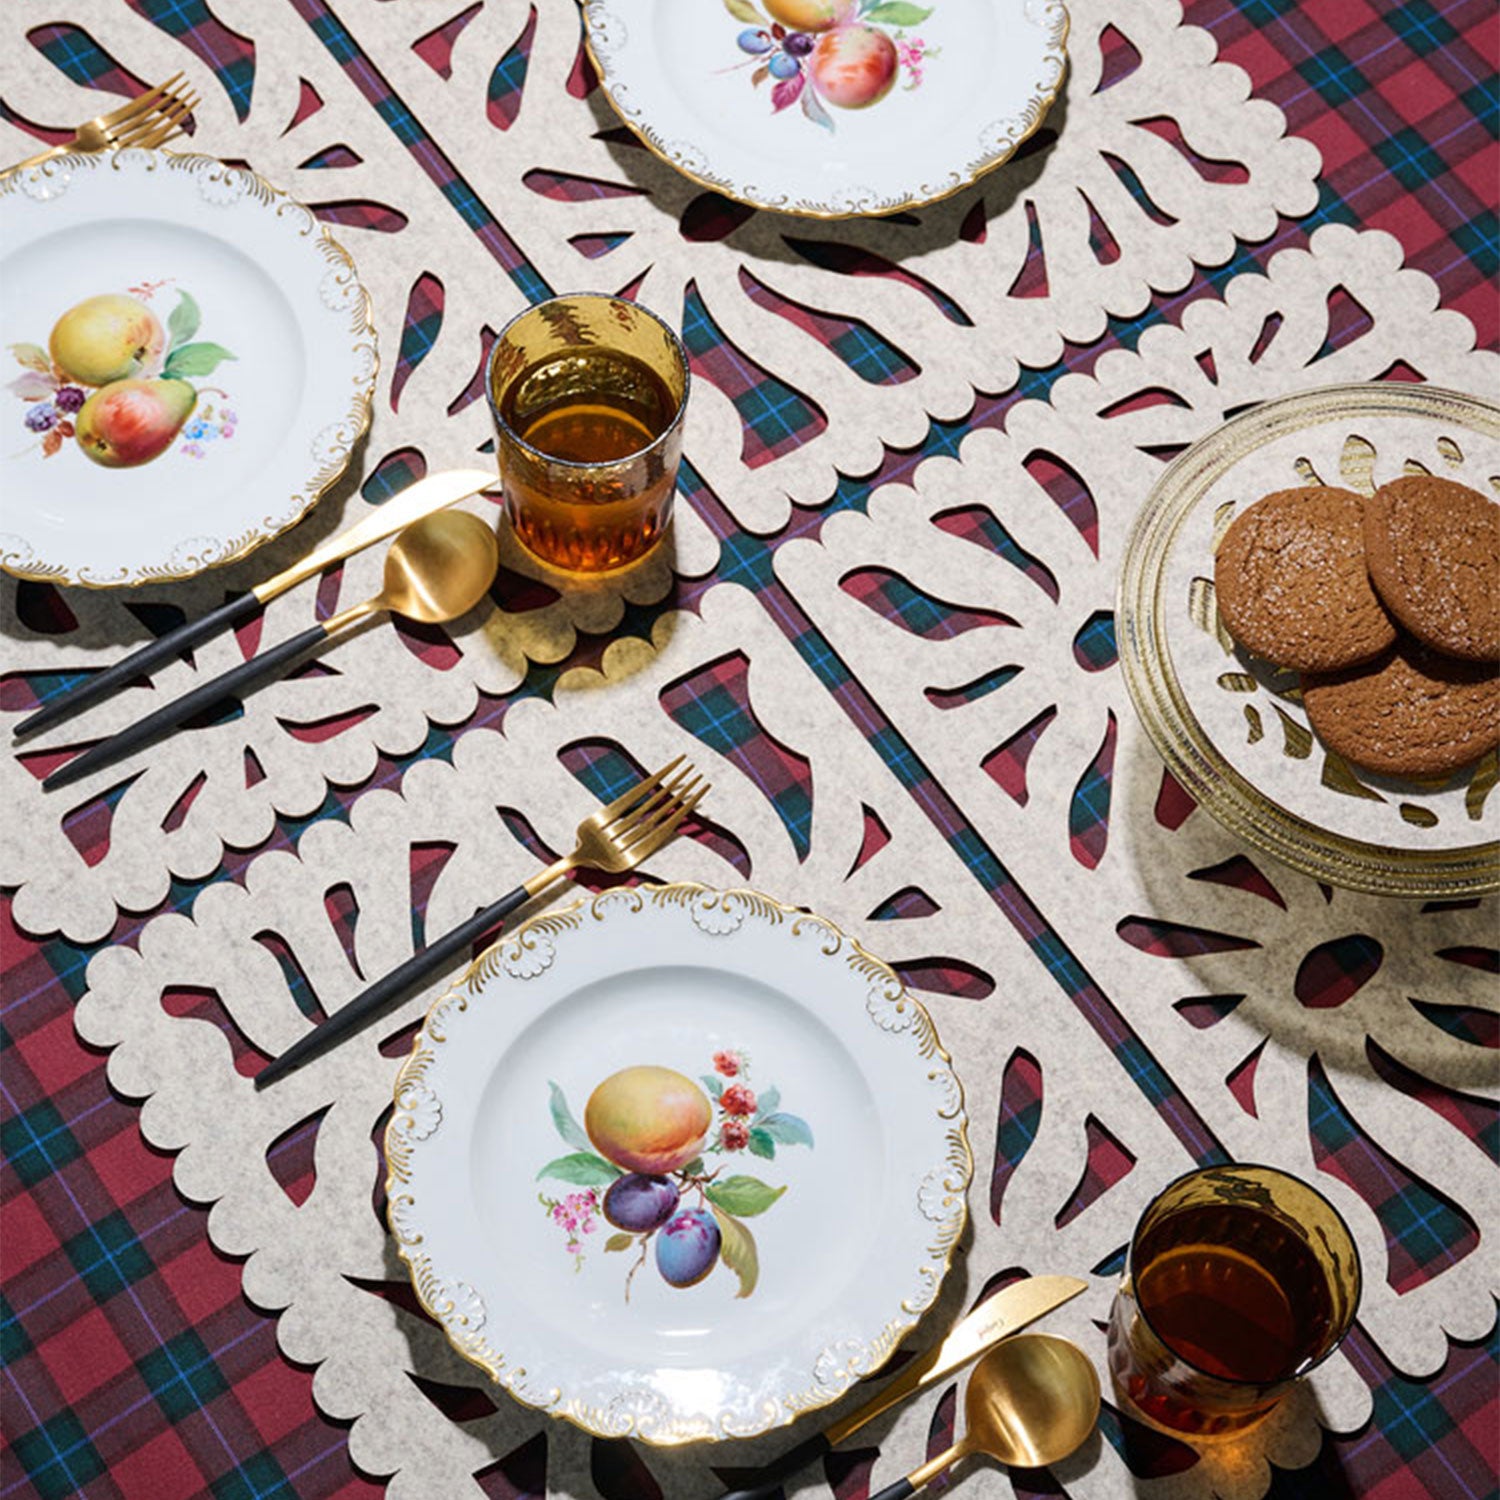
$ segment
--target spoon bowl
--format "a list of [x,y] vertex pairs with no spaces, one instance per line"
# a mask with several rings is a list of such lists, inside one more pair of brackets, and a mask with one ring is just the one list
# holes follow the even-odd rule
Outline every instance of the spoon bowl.
[[1034,1468],[1053,1464],[1080,1448],[1095,1426],[1101,1406],[1100,1385],[1093,1364],[1076,1344],[1050,1334],[1022,1334],[1001,1341],[973,1367],[965,1395],[966,1430],[960,1441],[904,1478],[881,1490],[872,1500],[906,1500],[963,1457],[982,1452],[1008,1466]]
[[418,520],[399,533],[386,555],[382,592],[368,603],[370,611],[388,610],[420,623],[442,623],[462,616],[482,600],[495,576],[499,560],[498,542],[493,527],[465,511],[441,510]]
[[1003,1464],[1032,1468],[1049,1465],[1072,1453],[1085,1441],[1097,1421],[1101,1400],[1098,1376],[1090,1359],[1071,1341],[1045,1334],[1026,1334],[1003,1341],[974,1366],[965,1395],[966,1436],[975,1450],[985,1452]]

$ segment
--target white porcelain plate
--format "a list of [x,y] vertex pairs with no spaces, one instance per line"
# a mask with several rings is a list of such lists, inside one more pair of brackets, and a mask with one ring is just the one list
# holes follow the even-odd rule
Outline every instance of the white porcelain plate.
[[942,199],[1009,157],[1039,123],[1061,86],[1069,15],[1058,0],[586,0],[588,42],[604,87],[618,112],[650,148],[691,178],[753,206],[818,217],[881,214]]
[[0,568],[62,584],[105,587],[187,577],[243,555],[298,520],[342,471],[368,422],[377,355],[368,299],[349,258],[311,212],[253,174],[206,157],[130,150],[106,155],[63,157],[0,181]]
[[1119,598],[1121,657],[1127,688],[1149,734],[1175,777],[1233,833],[1320,881],[1373,894],[1430,899],[1467,899],[1500,889],[1500,808],[1495,751],[1451,776],[1423,781],[1374,774],[1354,767],[1323,746],[1309,727],[1295,676],[1238,650],[1219,617],[1214,590],[1214,551],[1234,517],[1267,493],[1324,482],[1366,494],[1404,473],[1432,472],[1500,497],[1500,407],[1481,398],[1425,385],[1375,382],[1314,390],[1266,402],[1224,424],[1172,461],[1143,507],[1127,542]]
[[506,936],[432,1007],[398,1078],[386,1145],[391,1227],[418,1294],[456,1348],[519,1399],[596,1433],[664,1445],[761,1433],[831,1401],[882,1364],[935,1298],[964,1221],[971,1161],[960,1087],[926,1013],[891,972],[828,923],[750,892],[680,885],[611,891]]

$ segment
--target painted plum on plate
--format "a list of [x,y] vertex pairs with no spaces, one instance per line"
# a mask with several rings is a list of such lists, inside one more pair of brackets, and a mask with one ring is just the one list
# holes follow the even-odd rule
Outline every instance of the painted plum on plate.
[[696,1286],[720,1264],[738,1278],[738,1298],[752,1294],[761,1273],[755,1237],[745,1220],[767,1212],[786,1190],[747,1172],[728,1170],[744,1153],[773,1162],[779,1147],[814,1145],[807,1121],[780,1108],[780,1090],[752,1086],[747,1055],[727,1048],[713,1053],[713,1071],[694,1078],[658,1064],[637,1064],[617,1070],[593,1087],[580,1126],[557,1083],[550,1083],[550,1111],[555,1130],[572,1151],[549,1162],[536,1174],[539,1181],[564,1183],[575,1190],[556,1197],[540,1192],[538,1201],[565,1236],[565,1250],[581,1270],[588,1238],[607,1225],[615,1231],[602,1241],[605,1252],[635,1254],[623,1287],[627,1302],[636,1272],[652,1258],[664,1282],[678,1289]]
[[[236,419],[223,390],[193,382],[235,355],[219,344],[195,339],[202,317],[197,302],[183,289],[164,326],[150,302],[166,282],[145,282],[124,292],[92,295],[66,309],[54,322],[45,347],[30,342],[8,346],[23,370],[8,388],[28,404],[22,419],[25,429],[36,436],[42,457],[52,457],[70,437],[87,458],[105,468],[134,468],[158,458],[182,435],[186,439],[180,451],[190,457],[202,458],[204,441],[232,438]],[[205,395],[220,397],[219,405],[200,399]]]

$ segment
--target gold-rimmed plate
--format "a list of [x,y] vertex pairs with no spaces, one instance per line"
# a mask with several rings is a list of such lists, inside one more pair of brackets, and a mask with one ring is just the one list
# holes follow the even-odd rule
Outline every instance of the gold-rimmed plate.
[[0,179],[0,356],[6,368],[0,418],[8,437],[0,447],[0,567],[19,576],[87,587],[117,587],[191,576],[244,555],[299,520],[344,469],[368,421],[378,358],[368,299],[349,257],[312,212],[252,173],[200,155],[128,150],[108,154],[65,156]]
[[754,893],[681,884],[611,891],[528,923],[499,942],[431,1010],[398,1077],[386,1144],[390,1225],[419,1297],[458,1351],[519,1399],[597,1434],[663,1445],[757,1435],[828,1403],[883,1363],[935,1299],[964,1222],[971,1163],[961,1089],[927,1014],[892,972],[826,921]]
[[1235,515],[1271,491],[1322,482],[1366,492],[1403,473],[1430,472],[1455,479],[1493,497],[1500,497],[1500,407],[1479,397],[1424,385],[1374,384],[1329,387],[1274,400],[1236,417],[1179,456],[1165,472],[1140,513],[1128,540],[1119,595],[1121,658],[1130,697],[1158,750],[1186,789],[1236,835],[1322,882],[1372,894],[1432,899],[1474,896],[1500,889],[1496,753],[1450,777],[1427,781],[1379,776],[1354,767],[1327,749],[1309,729],[1293,675],[1239,651],[1218,616],[1212,579],[1214,549]]
[[1040,123],[1063,83],[1069,18],[1062,0],[585,0],[586,39],[603,87],[618,113],[649,148],[692,180],[754,207],[819,218],[879,215],[928,204],[956,192],[1010,157]]

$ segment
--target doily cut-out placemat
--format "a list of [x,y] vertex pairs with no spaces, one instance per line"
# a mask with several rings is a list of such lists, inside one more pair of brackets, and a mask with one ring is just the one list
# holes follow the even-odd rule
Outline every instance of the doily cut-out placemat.
[[[249,1076],[324,1013],[568,845],[577,819],[642,771],[686,750],[715,782],[708,821],[652,862],[655,877],[756,886],[827,913],[922,992],[965,1084],[978,1172],[957,1265],[917,1343],[1021,1269],[1089,1274],[1090,1291],[1051,1320],[1095,1356],[1130,1227],[1163,1180],[1219,1153],[1275,1161],[1317,1181],[1354,1227],[1369,1284],[1357,1338],[1234,1454],[1155,1444],[1107,1408],[1099,1440],[1054,1471],[1069,1495],[1249,1499],[1371,1417],[1374,1368],[1425,1377],[1490,1325],[1492,1079],[1465,1019],[1493,1012],[1493,989],[1472,956],[1491,945],[1496,903],[1426,910],[1328,891],[1246,851],[1165,780],[1118,681],[1111,610],[1128,521],[1168,459],[1243,405],[1320,383],[1380,379],[1405,364],[1441,385],[1492,389],[1498,365],[1386,236],[1330,227],[1092,364],[873,494],[854,480],[1059,356],[1316,205],[1316,154],[1172,6],[1074,4],[1067,88],[1029,150],[996,175],[910,219],[796,227],[728,209],[630,143],[579,62],[576,10],[507,0],[447,16],[371,0],[215,0],[222,58],[253,42],[255,88],[207,88],[194,148],[249,162],[337,225],[375,299],[384,365],[362,470],[250,563],[137,600],[47,596],[4,583],[10,670],[30,684],[112,659],[181,612],[198,613],[273,571],[423,470],[474,463],[489,437],[478,379],[492,330],[546,289],[625,290],[682,324],[698,375],[674,553],[617,588],[561,593],[512,549],[493,600],[441,634],[364,630],[214,723],[53,800],[37,789],[50,763],[188,686],[375,589],[379,551],[277,601],[261,619],[4,763],[0,871],[23,929],[88,945],[130,931],[92,960],[75,1018],[189,1199],[209,1204],[213,1245],[245,1260],[245,1294],[275,1312],[286,1356],[316,1369],[314,1396],[393,1498],[480,1494],[517,1452],[542,1453],[546,1493],[561,1497],[713,1494],[716,1469],[764,1463],[785,1443],[637,1458],[488,1396],[430,1323],[402,1304],[406,1283],[383,1226],[377,1139],[397,1067],[433,985],[335,1056],[259,1096]],[[58,38],[97,33],[126,78],[211,67],[135,9],[74,0],[49,10]],[[853,1462],[873,1489],[916,1466],[951,1420],[951,1386],[886,1418]],[[87,118],[100,96],[43,70],[16,70],[5,103],[27,119]],[[301,1202],[281,1184],[279,1144],[306,1140],[315,1182]],[[37,45],[35,19],[8,9],[0,25],[14,57]],[[964,1477],[976,1495],[1001,1495],[1009,1481],[981,1468]],[[837,1475],[814,1470],[796,1494],[827,1496]],[[0,147],[22,156],[32,137],[0,122]],[[471,1402],[455,1420],[432,1393],[452,1387]]]

